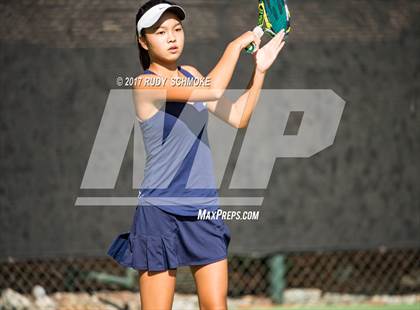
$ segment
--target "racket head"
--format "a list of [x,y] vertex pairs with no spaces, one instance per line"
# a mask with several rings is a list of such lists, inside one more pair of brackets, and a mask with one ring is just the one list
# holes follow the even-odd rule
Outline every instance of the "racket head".
[[258,0],[258,23],[261,28],[271,36],[274,36],[283,29],[287,36],[291,29],[290,24],[290,13],[287,4],[286,0]]

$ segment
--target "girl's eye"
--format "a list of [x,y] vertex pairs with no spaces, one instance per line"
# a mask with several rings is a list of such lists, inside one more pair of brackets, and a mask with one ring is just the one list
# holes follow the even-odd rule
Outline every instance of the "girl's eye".
[[177,28],[176,31],[181,31],[183,29],[181,28]]
[[165,32],[163,31],[159,31],[158,34],[163,34]]

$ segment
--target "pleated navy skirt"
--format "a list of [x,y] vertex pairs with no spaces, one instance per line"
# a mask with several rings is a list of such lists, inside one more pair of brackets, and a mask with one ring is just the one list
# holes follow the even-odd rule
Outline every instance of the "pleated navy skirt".
[[137,206],[130,231],[117,235],[106,253],[123,266],[139,270],[162,271],[183,266],[200,265],[215,262],[227,258],[229,244],[231,237],[230,230],[222,218],[202,220],[194,216],[186,216],[173,214],[160,209],[155,206]]

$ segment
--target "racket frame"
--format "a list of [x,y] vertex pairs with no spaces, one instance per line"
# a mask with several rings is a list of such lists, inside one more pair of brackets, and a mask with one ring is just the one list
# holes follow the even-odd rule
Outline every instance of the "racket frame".
[[[272,37],[274,37],[277,33],[272,30],[272,25],[269,20],[266,11],[265,7],[264,0],[258,0],[258,23],[257,27],[259,27],[262,29],[263,33],[267,33]],[[287,36],[291,29],[290,22],[290,13],[287,4],[286,0],[280,0],[283,1],[283,2],[286,13],[286,17],[287,23],[286,28],[284,28],[285,32],[285,36]],[[251,42],[245,49],[246,52],[251,54],[255,51],[256,45],[254,42]]]

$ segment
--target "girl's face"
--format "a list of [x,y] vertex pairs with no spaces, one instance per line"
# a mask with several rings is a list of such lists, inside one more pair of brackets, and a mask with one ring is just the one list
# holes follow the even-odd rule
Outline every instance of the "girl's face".
[[156,23],[151,27],[145,29],[145,35],[139,38],[140,43],[144,49],[148,50],[151,62],[156,59],[165,62],[175,62],[181,55],[184,45],[184,33],[182,24],[177,15],[167,10]]

